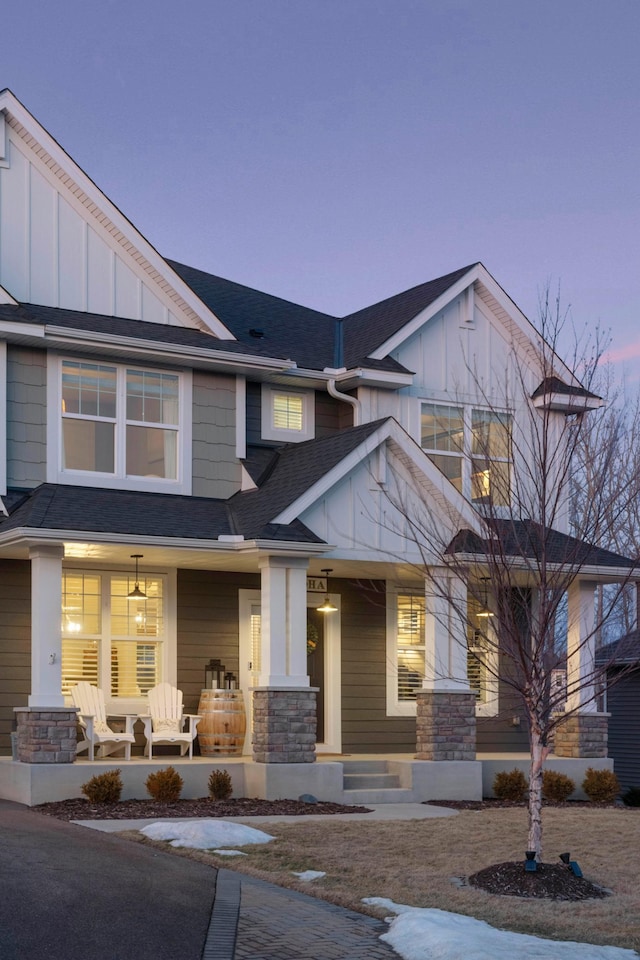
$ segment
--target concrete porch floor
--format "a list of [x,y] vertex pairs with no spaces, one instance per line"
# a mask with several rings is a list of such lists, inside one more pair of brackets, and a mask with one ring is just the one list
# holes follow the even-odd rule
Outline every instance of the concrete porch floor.
[[[257,764],[247,757],[233,756],[216,758],[164,756],[150,760],[135,756],[130,762],[116,756],[92,761],[78,758],[74,764],[25,764],[0,756],[0,798],[30,805],[82,796],[81,786],[94,775],[118,767],[123,779],[123,799],[146,799],[145,781],[149,774],[173,765],[184,779],[183,798],[207,797],[209,776],[213,770],[228,770],[232,779],[234,796],[270,799],[297,798],[306,792],[320,799],[343,803],[419,803],[425,800],[467,799],[476,800],[492,795],[493,778],[498,771],[520,768],[527,775],[530,757],[524,753],[478,754],[476,761],[418,761],[410,754],[383,753],[340,755],[319,754],[314,764]],[[580,787],[587,768],[614,769],[611,759],[578,759],[558,758],[551,755],[545,768],[568,774],[576,784],[576,797],[583,798]],[[345,777],[353,779],[355,774],[365,785],[369,776],[371,787],[345,790]]]

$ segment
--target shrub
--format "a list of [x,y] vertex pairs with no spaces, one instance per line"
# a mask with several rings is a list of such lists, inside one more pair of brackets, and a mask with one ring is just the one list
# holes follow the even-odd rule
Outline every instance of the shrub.
[[599,770],[589,767],[582,783],[582,787],[588,798],[595,803],[610,803],[614,801],[620,792],[620,784],[616,774],[609,770]]
[[210,774],[208,782],[209,796],[215,800],[226,800],[231,797],[233,790],[231,777],[227,770],[215,770]]
[[114,769],[95,776],[81,786],[81,791],[91,803],[97,804],[101,803],[108,804],[114,804],[120,801],[123,786],[120,769]]
[[519,802],[524,801],[526,796],[528,787],[527,780],[524,773],[520,770],[516,768],[509,772],[503,771],[496,773],[493,783],[493,790],[496,797],[502,800],[507,800]]
[[622,799],[625,805],[632,807],[640,807],[640,787],[631,787],[622,795]]
[[165,769],[150,774],[145,781],[146,788],[150,796],[154,799],[160,802],[174,802],[179,799],[182,789],[184,781],[173,767],[170,766]]
[[575,790],[575,783],[571,778],[564,774],[554,771],[548,770],[543,773],[542,793],[545,800],[557,802],[565,802]]

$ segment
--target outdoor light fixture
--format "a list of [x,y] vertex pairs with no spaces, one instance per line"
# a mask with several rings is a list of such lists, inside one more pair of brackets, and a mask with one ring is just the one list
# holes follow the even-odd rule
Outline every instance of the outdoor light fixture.
[[488,593],[487,582],[491,578],[487,577],[480,578],[483,583],[483,600],[481,608],[477,613],[477,617],[487,619],[493,617],[494,613],[489,609],[488,602]]
[[526,872],[537,872],[536,851],[527,850],[525,853],[526,858],[524,866]]
[[327,592],[323,604],[317,608],[317,611],[325,614],[335,612],[339,609],[331,602],[328,592],[328,577],[333,568],[324,568],[320,571],[327,577]]
[[581,878],[583,875],[582,871],[579,865],[576,861],[570,859],[570,853],[566,852],[559,855],[559,857],[561,860],[575,876]]
[[127,600],[147,600],[147,595],[139,588],[138,561],[144,556],[138,554],[136,555],[131,555],[131,559],[135,559],[135,586],[133,590],[127,594]]

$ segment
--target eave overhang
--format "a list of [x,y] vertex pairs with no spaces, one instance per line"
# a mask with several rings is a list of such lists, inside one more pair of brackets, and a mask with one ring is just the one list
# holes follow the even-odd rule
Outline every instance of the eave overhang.
[[537,410],[559,412],[568,415],[575,415],[598,409],[604,406],[604,399],[590,394],[548,392],[532,398],[533,405]]

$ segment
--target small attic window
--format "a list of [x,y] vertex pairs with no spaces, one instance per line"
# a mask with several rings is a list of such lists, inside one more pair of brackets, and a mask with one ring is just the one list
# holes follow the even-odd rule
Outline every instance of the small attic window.
[[313,438],[314,434],[314,391],[298,391],[263,383],[262,392],[262,438],[268,440],[278,440],[286,442],[298,442]]

